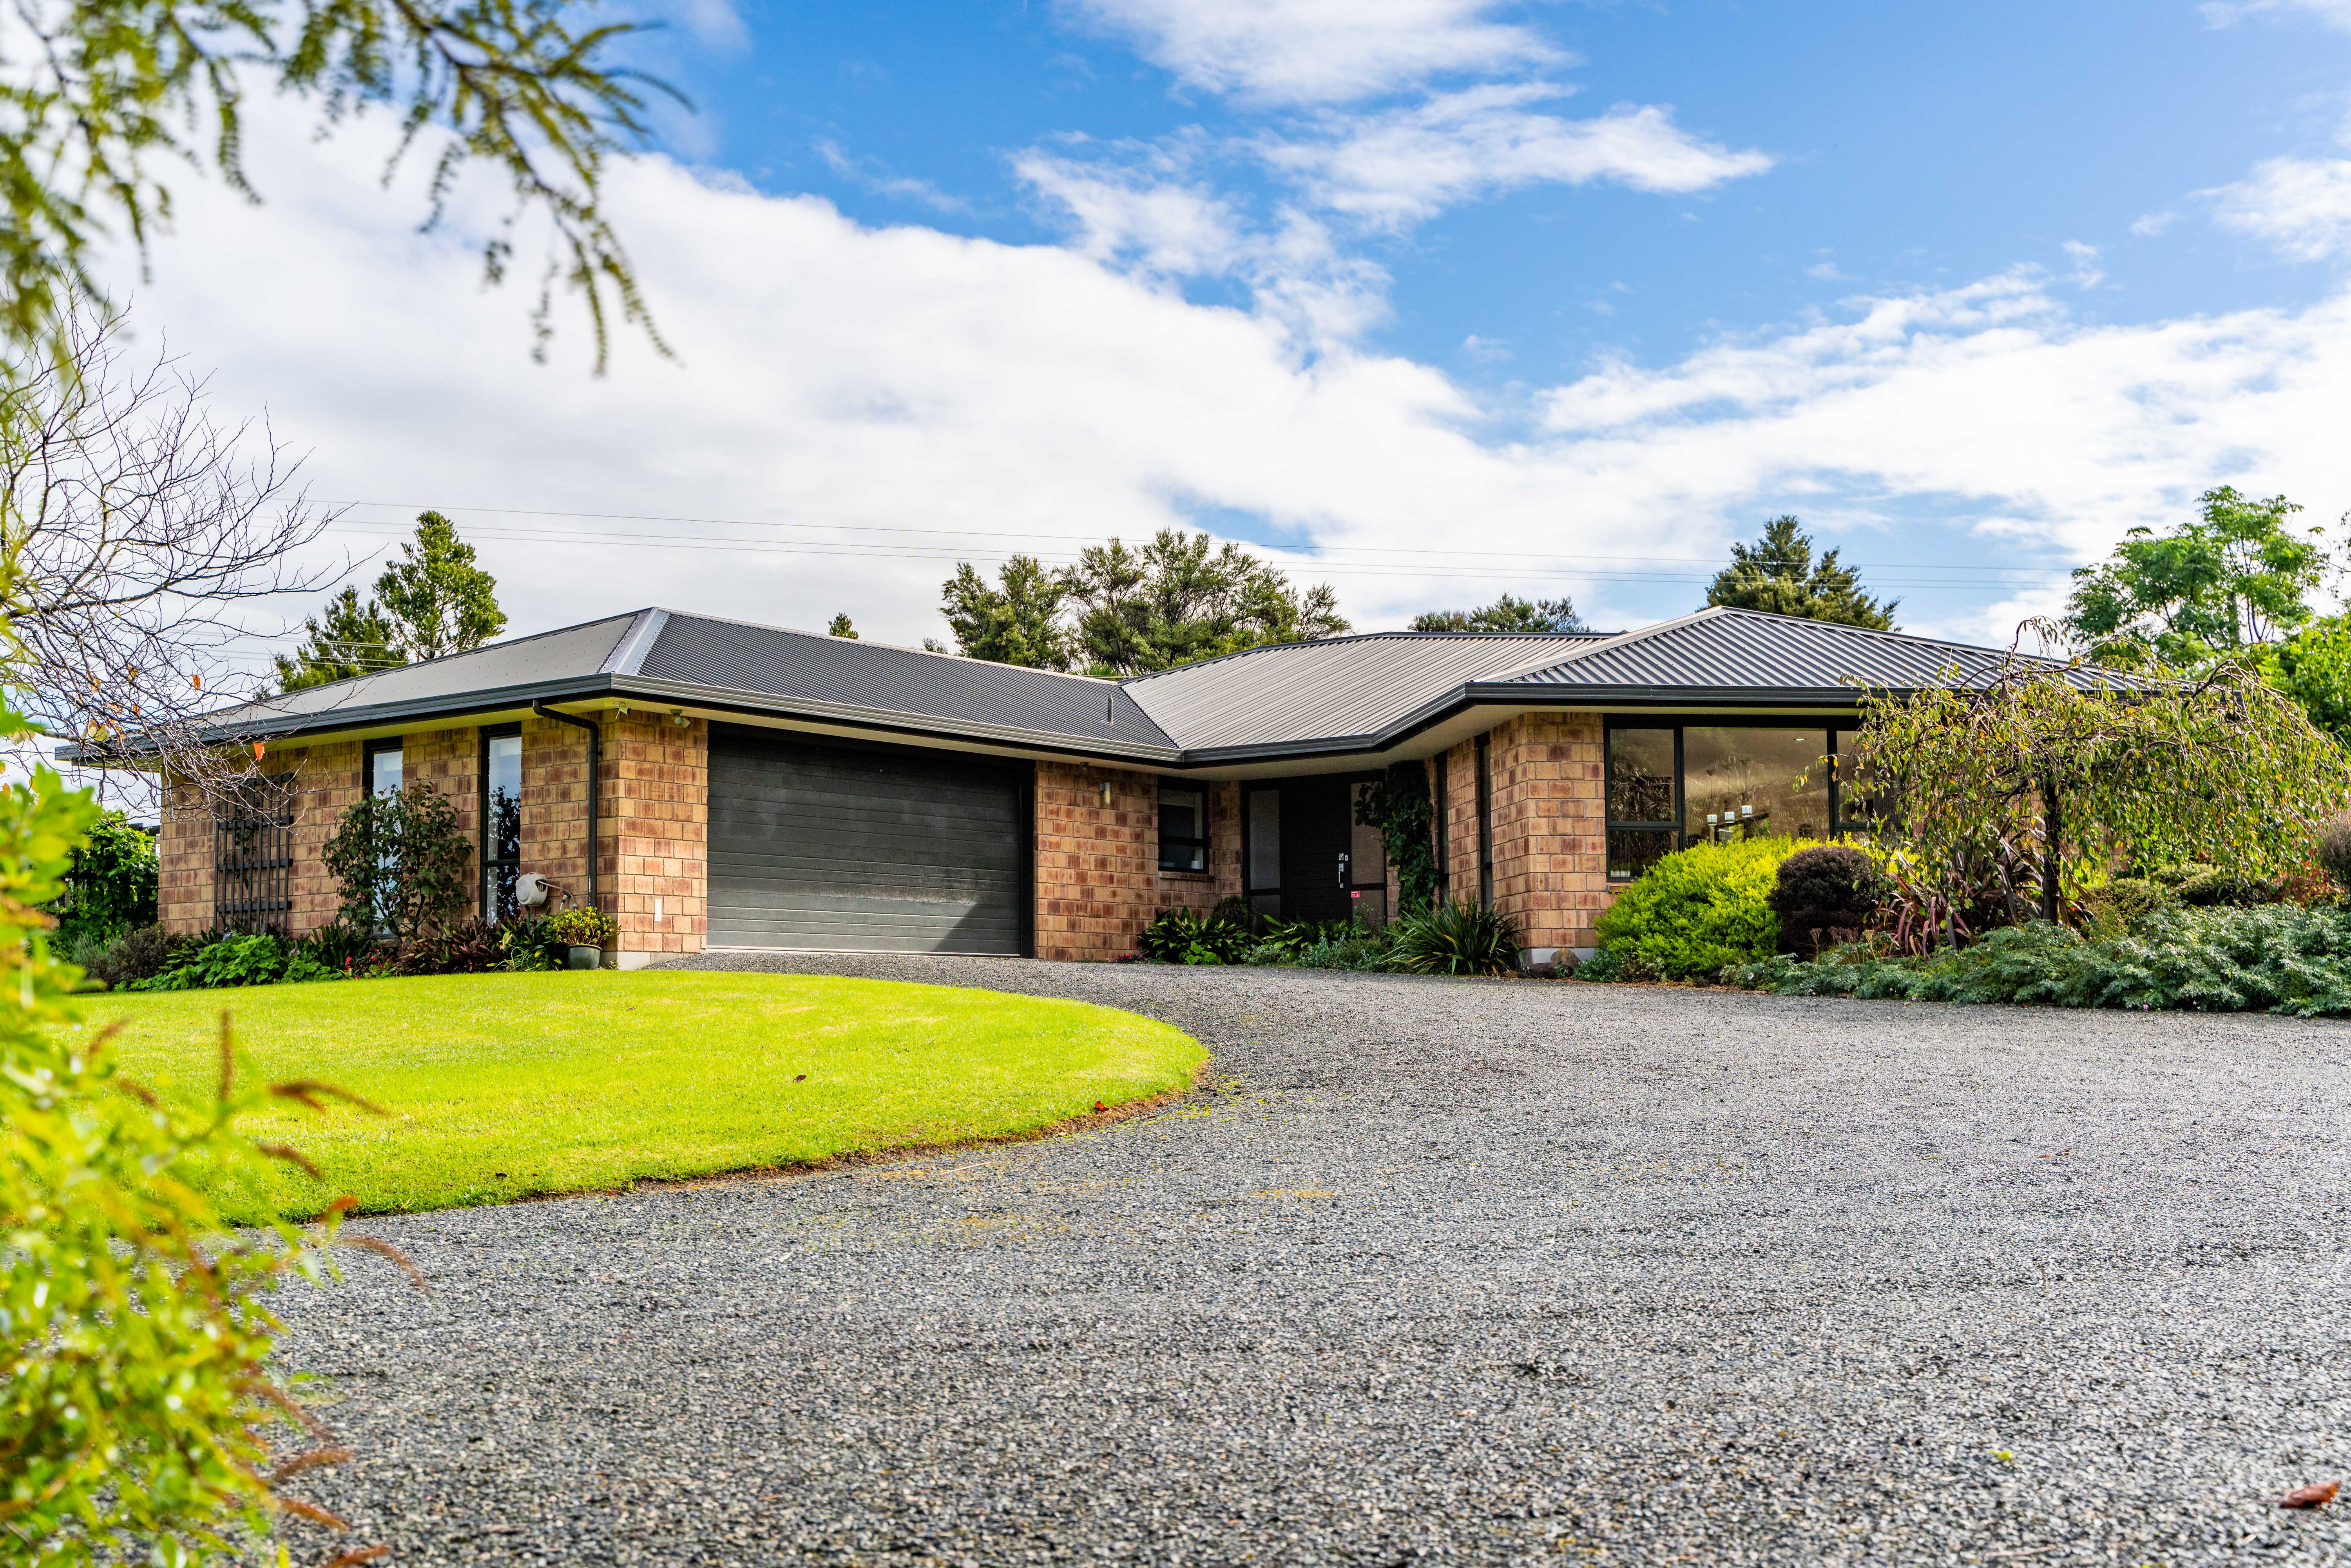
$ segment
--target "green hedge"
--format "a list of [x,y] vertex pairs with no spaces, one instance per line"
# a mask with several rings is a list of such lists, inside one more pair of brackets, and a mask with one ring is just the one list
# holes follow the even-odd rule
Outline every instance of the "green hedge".
[[1617,970],[1628,977],[1709,978],[1725,967],[1765,959],[1779,948],[1780,921],[1770,904],[1781,862],[1815,841],[1763,838],[1726,844],[1701,844],[1665,856],[1623,890],[1597,924],[1597,937]]

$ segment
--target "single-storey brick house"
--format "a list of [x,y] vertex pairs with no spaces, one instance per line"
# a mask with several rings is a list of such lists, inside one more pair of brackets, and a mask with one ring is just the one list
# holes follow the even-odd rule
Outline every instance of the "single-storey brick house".
[[1911,690],[1997,663],[1998,653],[1949,643],[1719,608],[1622,634],[1369,634],[1250,650],[1121,682],[1056,674],[653,608],[260,701],[219,715],[223,740],[261,740],[284,794],[257,839],[249,821],[231,833],[186,786],[166,788],[162,848],[162,918],[173,930],[264,925],[298,935],[334,918],[338,890],[319,862],[321,847],[360,791],[428,784],[453,798],[476,850],[483,913],[510,910],[517,875],[533,871],[616,916],[622,967],[706,947],[986,953],[1087,960],[1125,954],[1158,910],[1240,896],[1270,916],[1384,920],[1396,895],[1377,831],[1353,822],[1356,795],[1393,763],[1419,760],[1429,769],[1445,890],[1509,914],[1528,949],[1585,948],[1615,886],[1670,847],[1729,834],[1828,835],[1844,824],[1833,759],[1856,719],[1855,685]]

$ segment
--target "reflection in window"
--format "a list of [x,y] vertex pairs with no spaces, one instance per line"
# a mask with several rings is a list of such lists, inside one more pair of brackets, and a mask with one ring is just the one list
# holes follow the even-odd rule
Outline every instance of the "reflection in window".
[[1260,913],[1273,917],[1280,915],[1280,797],[1278,789],[1265,788],[1248,792],[1247,883],[1252,906]]
[[515,892],[521,863],[521,736],[494,735],[485,739],[483,762],[484,877],[484,912],[492,920],[505,920],[518,913]]
[[1685,826],[1691,841],[1730,841],[1748,837],[1827,838],[1831,832],[1826,730],[1821,728],[1790,729],[1688,726],[1684,732]]
[[1197,788],[1183,788],[1162,782],[1158,793],[1159,866],[1162,871],[1196,873],[1207,871],[1207,836],[1205,794]]
[[395,741],[378,748],[371,748],[368,758],[368,788],[371,794],[380,796],[401,789],[403,780],[403,754],[399,742]]
[[1608,817],[1611,821],[1641,822],[1670,822],[1676,821],[1674,778],[1674,735],[1671,729],[1621,729],[1610,733],[1608,761]]
[[1612,827],[1607,831],[1608,875],[1612,880],[1630,880],[1646,873],[1657,860],[1675,850],[1677,833],[1671,829],[1625,829]]
[[1353,916],[1359,924],[1374,928],[1384,925],[1387,920],[1386,892],[1387,863],[1383,832],[1379,825],[1364,823],[1358,816],[1365,792],[1379,787],[1374,783],[1358,781],[1350,789],[1351,849],[1350,853],[1350,896]]

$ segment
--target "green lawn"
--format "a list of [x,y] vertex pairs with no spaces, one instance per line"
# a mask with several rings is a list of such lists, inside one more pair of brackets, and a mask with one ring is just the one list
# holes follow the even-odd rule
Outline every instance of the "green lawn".
[[294,1108],[251,1125],[258,1134],[295,1144],[322,1169],[323,1184],[289,1166],[224,1196],[235,1218],[308,1218],[347,1191],[365,1212],[419,1210],[805,1162],[852,1152],[1016,1134],[1187,1085],[1206,1051],[1176,1028],[1106,1008],[966,989],[846,978],[700,972],[589,971],[334,982],[81,998],[86,1030],[124,1019],[117,1058],[137,1080],[208,1093],[216,1071],[219,1014],[232,1011],[243,1070],[274,1080],[309,1076],[347,1087],[390,1109],[390,1120],[341,1110],[322,1117]]

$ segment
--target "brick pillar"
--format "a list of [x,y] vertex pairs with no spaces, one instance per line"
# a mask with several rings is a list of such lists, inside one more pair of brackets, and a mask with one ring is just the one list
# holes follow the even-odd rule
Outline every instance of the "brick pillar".
[[159,920],[169,933],[190,934],[207,930],[213,924],[214,892],[213,878],[214,835],[212,819],[200,792],[193,785],[172,781],[164,789],[158,845],[159,873]]
[[[1593,944],[1593,925],[1610,897],[1605,874],[1605,811],[1602,721],[1595,714],[1535,713],[1510,719],[1490,732],[1496,907],[1516,922],[1523,948],[1588,947]],[[1474,800],[1470,840],[1475,852]]]
[[607,723],[602,740],[604,781],[600,815],[605,908],[619,921],[618,948],[623,967],[649,961],[657,956],[701,951],[706,928],[708,805],[707,724],[695,719],[681,727],[668,714],[635,711]]

